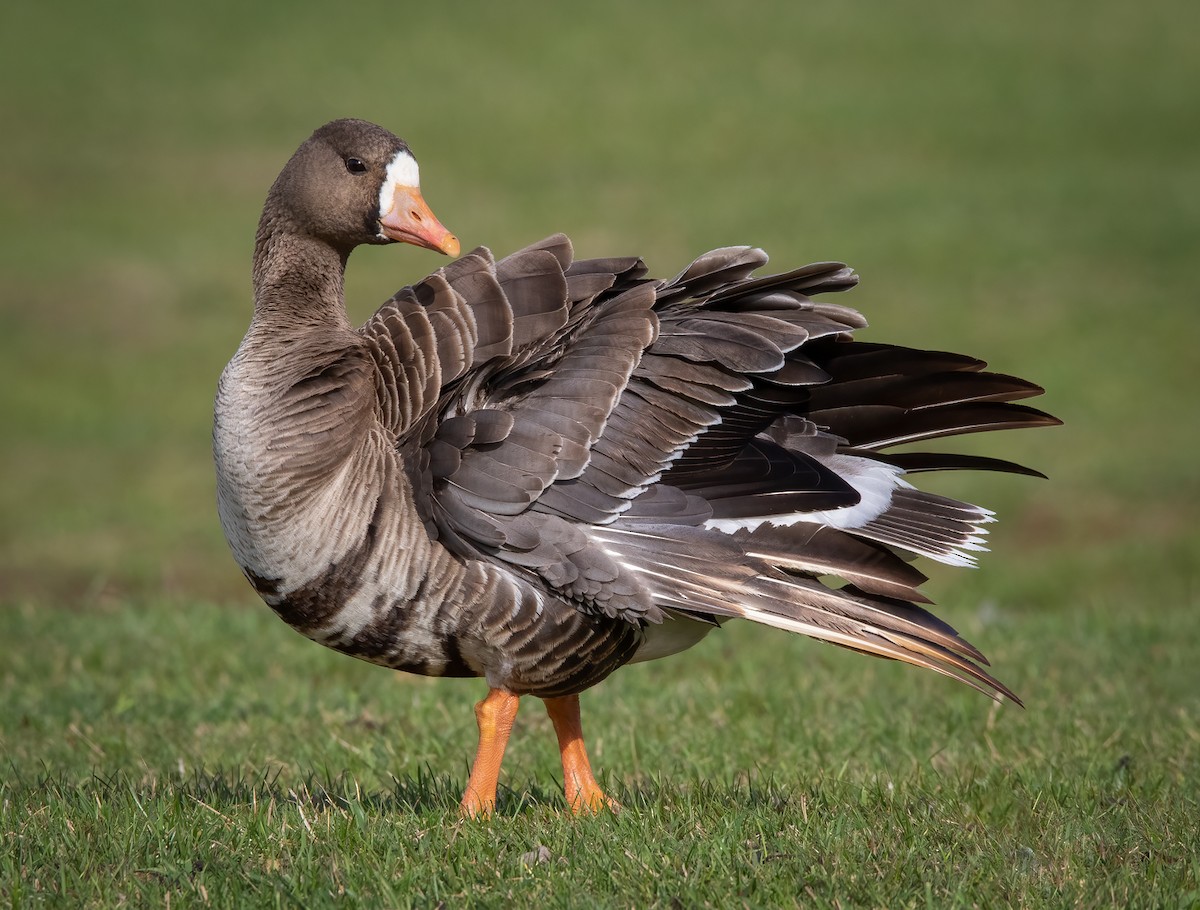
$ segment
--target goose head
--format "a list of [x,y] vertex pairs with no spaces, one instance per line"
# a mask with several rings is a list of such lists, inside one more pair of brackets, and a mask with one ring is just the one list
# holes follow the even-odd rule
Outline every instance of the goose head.
[[325,124],[300,146],[279,175],[269,192],[260,230],[273,233],[279,231],[310,236],[325,243],[344,255],[358,245],[403,242],[455,256],[460,250],[459,240],[440,223],[420,194],[418,165],[407,144],[389,131],[365,120],[343,119]]

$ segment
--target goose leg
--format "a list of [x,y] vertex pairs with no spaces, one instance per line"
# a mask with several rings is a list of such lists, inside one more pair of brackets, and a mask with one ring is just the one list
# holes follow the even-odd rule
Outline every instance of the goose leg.
[[578,694],[569,696],[543,699],[557,736],[563,768],[565,797],[568,804],[574,813],[597,812],[603,808],[619,811],[620,805],[603,793],[592,772],[583,739]]
[[497,781],[504,752],[515,718],[519,703],[519,696],[492,687],[484,699],[476,704],[475,710],[479,731],[479,743],[469,780],[460,805],[460,814],[466,817],[490,816],[495,808]]

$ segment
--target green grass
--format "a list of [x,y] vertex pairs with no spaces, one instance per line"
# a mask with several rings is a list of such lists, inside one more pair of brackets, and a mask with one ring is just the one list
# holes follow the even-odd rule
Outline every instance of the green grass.
[[[9,843],[0,870],[14,903],[57,900],[68,906],[184,904],[322,906],[343,898],[349,905],[724,906],[836,905],[903,906],[1192,906],[1200,897],[1195,840],[1200,702],[1194,683],[1200,637],[1180,642],[1179,629],[1195,628],[1194,603],[1102,622],[1085,610],[1042,615],[990,607],[969,618],[966,631],[986,642],[1029,703],[1029,711],[999,707],[942,679],[751,628],[731,629],[679,662],[629,668],[584,699],[596,763],[625,808],[619,815],[577,820],[564,810],[549,722],[532,702],[518,719],[496,819],[461,823],[454,812],[473,744],[472,685],[401,678],[314,648],[265,613],[186,604],[96,609],[66,625],[54,612],[23,610],[5,617],[2,640],[42,642],[5,653],[7,698],[0,712],[1,746],[10,766],[0,787],[0,827]],[[547,849],[551,860],[528,866],[521,856]]]
[[[6,127],[0,158],[0,901],[2,906],[489,906],[1197,906],[1200,755],[1200,529],[1196,250],[1200,248],[1200,120],[1195,117],[1200,12],[1187,2],[972,5],[944,3],[615,3],[591,10],[525,1],[422,6],[370,2],[342,10],[311,2],[97,5],[71,1],[0,9],[0,71]],[[591,752],[627,812],[577,821],[563,811],[550,726],[532,702],[518,720],[496,820],[462,824],[453,813],[473,747],[475,684],[399,678],[303,642],[256,603],[227,554],[215,517],[208,439],[214,381],[249,319],[248,261],[258,206],[285,157],[321,121],[365,115],[405,134],[420,156],[427,199],[462,241],[506,251],[561,228],[585,255],[640,253],[662,274],[709,246],[755,242],[781,267],[843,257],[864,276],[850,297],[873,322],[867,337],[967,351],[1048,387],[1043,405],[1068,421],[1062,429],[968,441],[970,448],[1035,464],[1050,482],[976,476],[940,478],[938,488],[999,509],[993,553],[978,573],[932,570],[940,611],[986,652],[1029,709],[1001,708],[932,676],[753,628],[731,628],[671,662],[626,669],[584,697]],[[423,251],[388,249],[356,253],[347,287],[355,317],[438,262]],[[540,844],[550,861],[521,863]]]

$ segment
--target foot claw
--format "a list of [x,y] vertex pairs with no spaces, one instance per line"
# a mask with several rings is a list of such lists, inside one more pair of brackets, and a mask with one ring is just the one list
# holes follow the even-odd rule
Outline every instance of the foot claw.
[[495,801],[485,801],[479,798],[473,791],[469,791],[460,802],[459,811],[460,817],[467,819],[490,819],[494,813],[495,807]]
[[604,811],[619,813],[623,807],[615,800],[611,798],[598,789],[585,795],[581,793],[568,801],[572,812],[577,815],[596,815]]

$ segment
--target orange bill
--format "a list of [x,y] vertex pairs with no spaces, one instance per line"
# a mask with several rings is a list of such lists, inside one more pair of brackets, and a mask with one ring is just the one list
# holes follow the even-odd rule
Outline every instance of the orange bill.
[[408,186],[396,186],[390,208],[380,219],[381,232],[390,239],[441,252],[451,256],[458,256],[460,249],[460,241],[442,225],[422,197],[419,188]]

